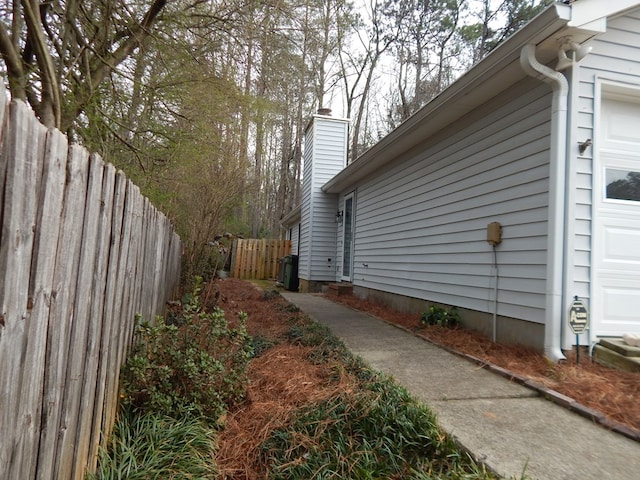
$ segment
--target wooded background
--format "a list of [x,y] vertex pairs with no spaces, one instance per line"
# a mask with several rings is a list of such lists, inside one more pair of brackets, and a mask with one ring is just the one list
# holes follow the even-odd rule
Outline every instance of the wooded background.
[[280,238],[279,219],[299,203],[303,132],[311,115],[320,107],[333,107],[333,115],[351,119],[349,160],[357,156],[415,112],[534,15],[551,0],[227,0],[191,1],[142,0],[86,2],[51,0],[46,2],[9,0],[0,4],[0,54],[12,97],[28,102],[45,125],[57,127],[124,171],[160,209],[172,219],[185,243],[186,273],[199,272],[213,236],[226,233],[241,234],[246,238]]

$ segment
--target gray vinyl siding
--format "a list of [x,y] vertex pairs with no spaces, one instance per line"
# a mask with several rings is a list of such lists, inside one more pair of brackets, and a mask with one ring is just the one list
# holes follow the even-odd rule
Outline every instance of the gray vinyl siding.
[[302,225],[300,243],[301,250],[299,268],[300,278],[315,281],[334,281],[336,277],[336,228],[335,215],[337,207],[337,195],[321,192],[322,186],[345,167],[347,138],[347,121],[322,117],[314,117],[313,123],[308,130],[305,142],[303,190],[302,195]]
[[[596,84],[597,78],[640,85],[640,8],[617,18],[609,19],[607,23],[607,32],[588,43],[593,47],[592,52],[580,62],[574,102],[576,106],[574,110],[576,116],[573,137],[577,141],[597,138],[594,131]],[[569,294],[588,299],[590,295],[591,257],[592,200],[593,149],[589,148],[581,155],[574,153],[577,158],[573,159],[575,190],[571,205],[572,222],[567,222],[571,227],[569,234],[570,258],[574,259],[569,266],[567,290]]]
[[496,220],[503,225],[503,243],[497,247],[499,274],[499,315],[543,323],[545,303],[550,110],[551,97],[550,88],[529,78],[519,85],[518,94],[498,101],[500,106],[485,105],[434,139],[429,140],[395,161],[376,176],[358,186],[357,191],[353,280],[356,285],[485,312],[493,310],[493,250],[486,241],[486,225]]
[[[299,278],[305,279],[309,279],[310,265],[310,257],[311,241],[310,234],[312,225],[311,223],[312,215],[311,217],[312,207],[311,202],[312,186],[311,184],[312,170],[313,137],[312,132],[308,130],[305,138],[303,158],[303,177],[301,199],[301,216],[299,246],[299,263],[298,268]],[[313,124],[309,128],[313,128]]]

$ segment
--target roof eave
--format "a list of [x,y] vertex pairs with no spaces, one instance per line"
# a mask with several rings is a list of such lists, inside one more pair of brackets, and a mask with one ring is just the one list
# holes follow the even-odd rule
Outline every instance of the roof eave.
[[285,228],[292,226],[300,222],[301,218],[301,205],[298,205],[289,212],[289,213],[280,219],[280,225]]

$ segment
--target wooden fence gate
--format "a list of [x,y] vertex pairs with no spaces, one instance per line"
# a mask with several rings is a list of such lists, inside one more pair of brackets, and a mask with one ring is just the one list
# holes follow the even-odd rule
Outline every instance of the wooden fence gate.
[[278,273],[278,259],[289,254],[291,250],[291,240],[261,239],[236,239],[233,245],[231,265],[231,275],[236,278],[247,279],[265,279],[276,278]]

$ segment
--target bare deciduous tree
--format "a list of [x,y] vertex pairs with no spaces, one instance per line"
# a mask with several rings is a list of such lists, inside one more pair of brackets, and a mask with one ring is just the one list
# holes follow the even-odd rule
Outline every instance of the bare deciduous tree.
[[7,6],[0,22],[0,52],[5,64],[12,97],[28,102],[44,124],[66,131],[83,111],[98,87],[113,70],[134,52],[151,32],[168,0],[154,0],[146,4],[140,3],[127,5],[112,0],[96,3],[80,2],[76,0],[39,2],[34,0],[12,0]]

